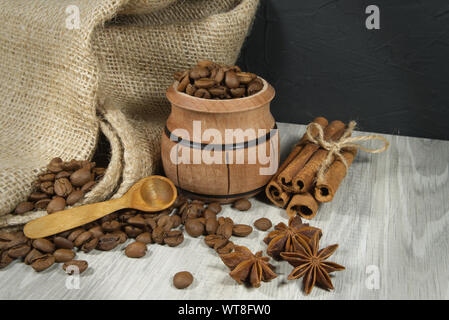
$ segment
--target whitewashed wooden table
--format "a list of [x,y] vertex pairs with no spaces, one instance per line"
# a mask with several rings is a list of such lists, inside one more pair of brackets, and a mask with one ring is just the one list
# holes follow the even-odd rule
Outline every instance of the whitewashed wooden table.
[[[449,299],[449,141],[443,141],[385,135],[391,144],[390,149],[383,154],[373,155],[360,152],[333,201],[321,206],[316,217],[310,224],[322,229],[324,234],[321,241],[323,247],[337,242],[340,246],[330,260],[346,266],[346,270],[335,274],[332,280],[336,289],[331,293],[315,287],[309,297],[303,294],[301,281],[288,281],[287,277],[292,267],[285,262],[273,262],[277,267],[278,278],[255,289],[239,285],[228,276],[228,270],[214,251],[206,246],[202,238],[193,238],[185,234],[185,241],[177,248],[150,244],[147,256],[141,259],[127,259],[123,251],[124,245],[109,252],[94,251],[88,254],[78,253],[77,258],[89,261],[89,269],[79,277],[79,285],[64,273],[59,264],[41,273],[34,272],[32,268],[16,261],[0,272],[0,299],[248,299],[252,300],[265,299]],[[253,224],[256,219],[263,216],[272,220],[273,224],[287,220],[285,211],[253,198],[251,211],[240,213],[226,205],[221,215],[231,217],[237,223]],[[285,157],[291,147],[304,132],[305,126],[280,123],[279,127],[281,139],[282,156]],[[233,238],[235,243],[246,246],[255,251],[267,249],[263,239],[267,233],[255,230],[248,238]],[[172,284],[172,275],[181,270],[189,270],[196,278],[189,288],[182,290],[175,289]]]

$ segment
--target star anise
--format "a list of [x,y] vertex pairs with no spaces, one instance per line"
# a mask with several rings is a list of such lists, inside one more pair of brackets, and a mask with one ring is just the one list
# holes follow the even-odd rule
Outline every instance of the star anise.
[[273,270],[275,268],[270,264],[268,262],[270,258],[262,256],[262,251],[257,252],[255,255],[247,248],[243,246],[235,246],[234,252],[220,255],[221,258],[225,265],[228,266],[231,271],[230,276],[240,284],[244,282],[250,283],[254,287],[259,287],[262,281],[267,282],[277,277]]
[[295,244],[295,252],[282,252],[281,257],[295,267],[288,277],[289,280],[298,279],[303,277],[304,290],[306,294],[309,294],[315,284],[327,290],[334,289],[333,285],[330,278],[329,273],[336,271],[341,271],[345,269],[345,267],[329,261],[324,261],[333,254],[338,247],[338,244],[331,245],[323,249],[319,250],[319,236],[316,232],[311,239],[310,244],[300,237]]
[[311,237],[316,233],[321,237],[322,233],[320,229],[312,227],[307,224],[303,224],[301,219],[298,215],[294,217],[289,219],[288,226],[281,222],[275,226],[275,230],[271,232],[265,237],[264,242],[268,244],[267,253],[270,257],[271,256],[276,259],[280,259],[280,252],[290,252],[294,251],[294,244],[299,245],[298,238],[305,240],[306,242],[310,242]]

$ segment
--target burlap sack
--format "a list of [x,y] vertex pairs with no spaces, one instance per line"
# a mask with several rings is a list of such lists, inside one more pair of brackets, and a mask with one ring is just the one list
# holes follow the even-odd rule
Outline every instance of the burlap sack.
[[165,91],[172,81],[172,73],[190,67],[201,59],[209,59],[228,64],[234,63],[247,33],[258,4],[258,0],[79,0],[69,2],[79,9],[80,19],[79,29],[66,28],[71,11],[66,12],[68,3],[58,0],[2,0],[0,4],[0,16],[2,23],[0,33],[0,142],[0,227],[14,227],[47,213],[39,211],[17,216],[9,214],[19,202],[24,201],[30,193],[32,183],[52,157],[59,156],[64,159],[90,159],[95,150],[100,129],[111,144],[111,159],[104,178],[85,198],[83,204],[122,196],[136,180],[161,170],[159,140],[165,120],[169,112],[169,105],[165,98]]

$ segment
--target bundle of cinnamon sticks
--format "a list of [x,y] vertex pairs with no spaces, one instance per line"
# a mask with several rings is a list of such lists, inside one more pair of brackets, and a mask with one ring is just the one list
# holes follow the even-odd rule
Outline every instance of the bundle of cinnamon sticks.
[[[299,215],[306,219],[311,219],[316,215],[318,208],[320,202],[328,202],[332,200],[339,186],[346,174],[348,168],[351,164],[357,152],[356,148],[346,148],[341,150],[341,154],[345,160],[346,164],[342,162],[341,158],[332,156],[331,163],[317,182],[317,175],[323,163],[329,154],[329,151],[320,147],[320,145],[310,141],[306,134],[301,139],[294,147],[287,158],[280,167],[277,173],[266,186],[266,195],[274,204],[282,208],[287,207],[287,212],[289,216]],[[342,121],[336,120],[329,123],[328,120],[322,117],[318,117],[312,121],[321,127],[324,141],[337,141],[342,137],[346,130],[346,126]],[[319,133],[316,127],[311,127],[310,135],[315,138]]]

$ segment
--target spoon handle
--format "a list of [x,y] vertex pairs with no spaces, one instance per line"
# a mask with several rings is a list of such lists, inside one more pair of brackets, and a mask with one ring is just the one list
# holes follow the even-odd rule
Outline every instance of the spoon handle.
[[128,203],[125,198],[121,198],[77,207],[57,212],[48,215],[34,220],[27,223],[24,228],[24,232],[27,237],[33,239],[46,237],[66,231],[99,219],[115,211],[126,208]]

